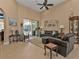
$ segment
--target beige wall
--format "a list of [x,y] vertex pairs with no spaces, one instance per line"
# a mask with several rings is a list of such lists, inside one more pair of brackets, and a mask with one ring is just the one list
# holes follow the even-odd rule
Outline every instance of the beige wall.
[[[6,15],[5,16],[5,31],[4,29],[5,33],[4,31],[5,35],[5,40],[3,41],[7,42],[4,44],[7,44],[9,40],[10,30],[12,30],[12,28],[15,32],[16,29],[20,30],[21,28],[20,29],[20,24],[21,24],[24,18],[28,18],[36,20],[40,20],[40,13],[35,12],[37,11],[32,10],[29,8],[18,5],[15,0],[0,0],[0,9],[1,7],[4,11]],[[9,17],[13,18],[17,20],[17,26],[9,26],[9,18],[8,20]]]
[[[69,20],[68,19],[71,13],[72,10],[74,14],[74,15],[78,15],[79,17],[79,9],[78,4],[79,6],[79,0],[69,0],[55,7],[51,7],[53,8],[48,11],[43,12],[42,15],[43,16],[41,22],[43,26],[44,24],[44,20],[48,19],[47,20],[53,19],[51,20],[53,21],[55,19],[59,21],[59,25],[64,25],[65,26],[65,30],[63,31],[68,32],[69,28]],[[42,22],[42,20],[43,20],[43,21]],[[52,28],[53,28],[53,27],[52,26]],[[59,30],[59,29],[58,28],[58,30]]]

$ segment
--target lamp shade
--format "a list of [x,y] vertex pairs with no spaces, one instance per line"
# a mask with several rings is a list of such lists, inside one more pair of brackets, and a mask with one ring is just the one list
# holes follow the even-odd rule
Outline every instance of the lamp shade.
[[64,28],[64,25],[60,25],[60,28]]

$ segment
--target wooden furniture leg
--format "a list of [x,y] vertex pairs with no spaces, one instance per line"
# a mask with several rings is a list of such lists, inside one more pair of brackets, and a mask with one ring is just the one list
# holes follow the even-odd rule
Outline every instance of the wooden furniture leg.
[[44,44],[44,51],[45,51],[44,55],[46,55],[46,46]]
[[52,59],[52,49],[50,49],[50,59]]

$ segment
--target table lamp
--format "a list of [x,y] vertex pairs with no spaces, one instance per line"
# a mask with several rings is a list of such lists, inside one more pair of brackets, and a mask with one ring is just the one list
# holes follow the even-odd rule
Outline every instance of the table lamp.
[[60,25],[60,33],[63,33],[64,25]]

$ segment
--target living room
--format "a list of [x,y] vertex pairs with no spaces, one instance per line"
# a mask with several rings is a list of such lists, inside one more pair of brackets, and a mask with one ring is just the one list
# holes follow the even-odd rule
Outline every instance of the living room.
[[[2,25],[4,24],[4,30],[4,35],[2,35],[3,33],[1,34],[4,38],[4,39],[1,43],[1,39],[0,42],[0,53],[1,51],[0,58],[3,59],[24,59],[22,58],[27,59],[25,58],[30,59],[37,59],[39,56],[39,59],[48,59],[52,58],[53,59],[53,58],[60,59],[77,59],[79,58],[78,45],[79,39],[78,41],[79,25],[78,21],[79,17],[79,11],[78,13],[79,7],[78,8],[79,1],[77,0],[65,0],[67,1],[63,0],[60,1],[56,0],[57,1],[53,0],[54,1],[49,0],[49,1],[47,0],[49,2],[47,3],[53,5],[48,7],[46,7],[47,5],[45,7],[47,8],[42,7],[44,8],[40,9],[41,6],[38,4],[36,3],[42,3],[46,0],[42,1],[43,0],[39,1],[40,0],[32,1],[28,1],[22,0],[24,1],[19,0],[15,1],[17,0],[11,0],[3,1],[5,0],[0,0],[0,14],[2,11],[2,15],[1,13],[0,16],[3,15],[4,17],[2,18],[4,23]],[[50,53],[49,50],[51,49],[47,50],[47,54],[45,57],[44,52],[44,45],[48,44],[48,42],[53,43],[51,44],[56,44],[60,49],[58,53],[58,56],[56,56],[56,54],[55,56],[56,51],[52,51],[52,52],[54,55],[50,56],[51,55],[51,51]],[[24,27],[23,29],[23,27],[25,23],[25,32],[26,30],[25,34],[28,31],[27,35],[23,36],[24,35],[23,32]],[[67,39],[69,41],[63,42],[64,41]],[[31,50],[29,53],[28,51],[31,49]],[[69,49],[70,50],[65,50],[65,49]],[[17,35],[18,33],[21,35]],[[13,35],[15,34],[16,32],[16,35]],[[63,41],[60,41],[62,40],[63,38]],[[30,32],[29,30],[30,27]],[[77,34],[72,34],[75,33]],[[74,38],[76,37],[77,39]],[[62,51],[64,50],[65,52]],[[35,52],[37,51],[38,53]],[[1,23],[0,25],[1,27]],[[29,28],[28,26],[29,24]],[[18,38],[19,36],[19,40]],[[59,38],[60,40],[58,40]],[[30,33],[32,34],[29,34]],[[68,37],[65,37],[66,36]],[[71,45],[68,45],[69,44]],[[62,47],[63,46],[65,47]]]

